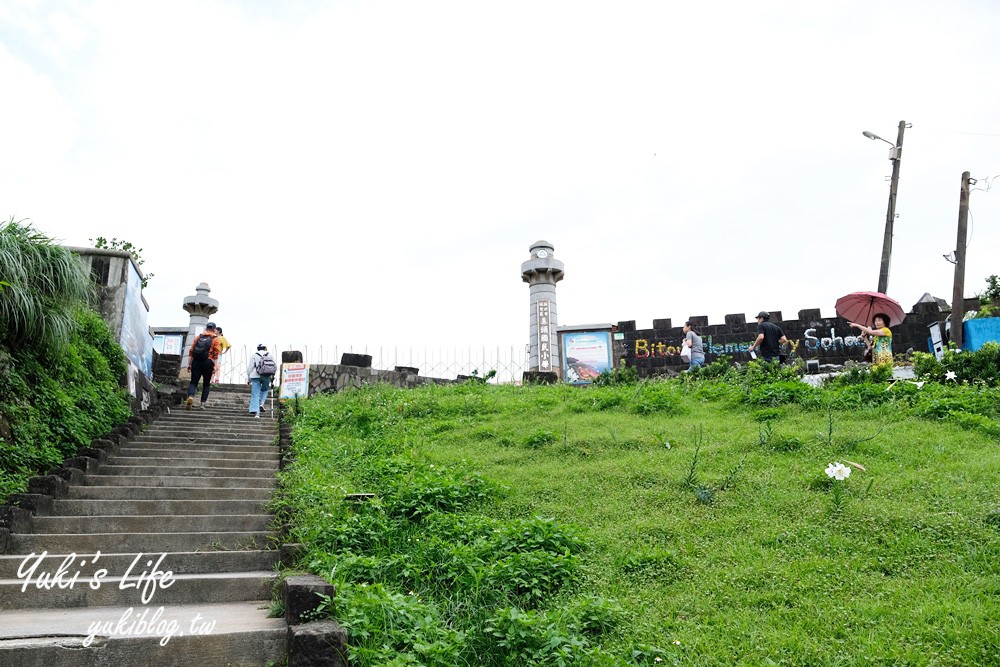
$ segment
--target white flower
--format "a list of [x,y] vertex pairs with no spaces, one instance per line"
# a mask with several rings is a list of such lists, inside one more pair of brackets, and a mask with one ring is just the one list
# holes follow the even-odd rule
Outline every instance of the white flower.
[[953,381],[957,379],[957,374],[952,370],[950,370],[946,372],[945,377],[947,380],[953,380]]
[[850,468],[838,462],[833,462],[825,470],[826,474],[830,477],[835,479],[841,481],[850,476],[851,470]]

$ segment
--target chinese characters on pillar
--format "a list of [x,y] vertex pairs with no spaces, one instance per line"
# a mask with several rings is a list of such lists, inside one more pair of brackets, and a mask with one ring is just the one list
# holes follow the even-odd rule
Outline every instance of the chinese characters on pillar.
[[543,371],[551,371],[550,335],[549,300],[540,300],[536,302],[537,328],[538,364],[538,370]]

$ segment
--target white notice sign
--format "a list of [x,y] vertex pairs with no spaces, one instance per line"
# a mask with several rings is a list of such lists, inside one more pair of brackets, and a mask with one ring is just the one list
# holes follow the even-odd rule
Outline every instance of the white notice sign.
[[304,398],[308,398],[308,365],[303,363],[287,363],[282,365],[280,391],[279,398],[283,400],[299,397]]

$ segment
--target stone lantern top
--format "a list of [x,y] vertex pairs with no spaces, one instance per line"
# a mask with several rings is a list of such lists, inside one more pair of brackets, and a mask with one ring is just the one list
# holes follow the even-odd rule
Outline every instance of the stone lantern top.
[[184,297],[183,302],[183,309],[193,316],[200,316],[207,317],[218,311],[218,301],[208,296],[211,290],[207,283],[202,282],[195,288],[196,294]]

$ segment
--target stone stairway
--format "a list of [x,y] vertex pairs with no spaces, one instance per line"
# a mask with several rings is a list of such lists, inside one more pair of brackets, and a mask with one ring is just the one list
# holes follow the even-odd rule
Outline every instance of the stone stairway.
[[0,555],[0,666],[43,665],[47,667],[166,665],[230,666],[280,664],[285,661],[287,625],[283,618],[268,618],[279,553],[269,541],[273,519],[265,507],[275,488],[278,464],[277,423],[270,411],[257,420],[247,415],[248,388],[213,390],[207,409],[173,407],[84,478],[83,484],[71,485],[67,498],[54,500],[51,512],[31,518],[29,529],[12,532],[5,555]]

